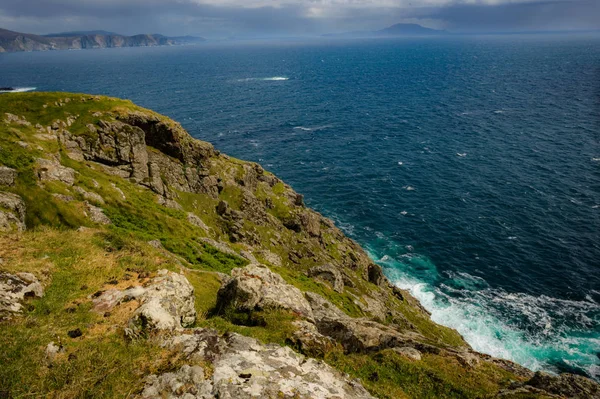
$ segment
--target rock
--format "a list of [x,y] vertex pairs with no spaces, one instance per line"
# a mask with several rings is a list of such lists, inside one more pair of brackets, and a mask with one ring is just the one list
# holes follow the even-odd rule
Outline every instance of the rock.
[[420,350],[425,349],[429,351],[439,351],[438,349],[422,343],[425,339],[420,334],[408,331],[402,332],[394,328],[363,318],[353,318],[347,315],[334,305],[319,295],[307,291],[306,297],[312,309],[317,329],[321,334],[332,338],[341,344],[347,353],[376,351],[387,348],[402,347],[414,347]]
[[306,211],[300,215],[300,223],[302,226],[303,230],[307,232],[310,236],[317,237],[320,235],[320,218],[317,214],[310,211]]
[[397,347],[392,349],[392,350],[400,355],[409,359],[417,361],[421,360],[421,354],[417,349],[409,347]]
[[73,330],[68,331],[67,335],[72,339],[80,337],[83,335],[82,331],[78,328]]
[[33,125],[24,118],[25,117],[20,117],[16,115],[8,113],[5,113],[5,117],[4,122],[7,124],[12,124],[12,123],[23,126],[30,126]]
[[92,222],[103,225],[107,225],[111,224],[111,220],[104,214],[102,209],[91,204],[87,202],[85,204],[85,211],[87,216]]
[[38,176],[41,181],[59,181],[71,186],[75,183],[76,172],[71,168],[65,167],[61,165],[58,161],[39,158],[37,160],[37,172]]
[[73,190],[80,194],[81,194],[86,201],[90,201],[99,204],[105,204],[105,202],[103,198],[99,195],[95,193],[91,192],[89,192],[78,186],[75,186]]
[[160,240],[157,239],[155,240],[148,241],[148,244],[153,247],[157,249],[164,249],[164,248]]
[[13,169],[4,166],[0,166],[0,185],[9,186],[13,186],[15,182],[17,175],[17,171]]
[[51,364],[54,360],[58,354],[64,352],[64,348],[60,345],[56,345],[54,342],[50,342],[46,347],[45,352],[46,360]]
[[356,303],[361,309],[364,312],[372,315],[374,319],[377,319],[378,321],[382,321],[386,320],[388,309],[386,306],[384,301],[375,299],[368,295],[364,295],[361,297],[362,301],[356,301]]
[[141,395],[143,399],[151,399],[160,398],[165,396],[171,398],[212,398],[212,382],[205,380],[204,368],[196,365],[194,366],[184,365],[178,371],[166,373],[159,376],[153,375],[146,378],[146,385]]
[[9,318],[13,315],[22,311],[22,303],[29,297],[43,297],[43,288],[41,284],[33,274],[27,273],[18,273],[14,275],[0,271],[0,320]]
[[69,202],[74,201],[74,197],[69,195],[55,193],[51,195],[57,199],[64,202]]
[[24,203],[20,196],[12,193],[0,192],[0,231],[24,231],[26,228],[25,222],[26,208]]
[[323,335],[319,333],[315,325],[303,320],[299,320],[292,323],[297,327],[297,329],[289,340],[292,345],[305,355],[313,357],[322,357],[336,347],[336,342],[331,338]]
[[194,305],[194,288],[184,276],[165,270],[160,270],[157,277],[153,279],[138,298],[141,304],[129,321],[128,334],[133,337],[148,331],[159,330],[173,330],[188,327],[194,323],[196,318],[196,311]]
[[226,243],[217,241],[207,237],[199,237],[198,240],[215,248],[221,252],[222,252],[229,255],[236,256],[236,258],[239,254],[228,245]]
[[257,252],[257,255],[261,257],[267,262],[274,266],[282,266],[282,261],[280,256],[270,251],[265,249]]
[[189,212],[188,214],[187,212],[187,219],[189,223],[195,226],[200,228],[207,233],[209,233],[209,229],[207,225],[196,215],[193,213]]
[[157,200],[159,204],[172,209],[179,210],[183,211],[183,207],[177,202],[174,200],[165,197],[161,195],[157,195]]
[[268,309],[287,309],[312,322],[313,318],[311,307],[300,290],[286,283],[281,276],[272,272],[264,265],[251,264],[243,268],[232,269],[232,278],[224,283],[217,294],[217,309],[222,310],[229,308],[245,311]]
[[534,375],[525,385],[540,389],[551,394],[558,395],[573,399],[600,399],[600,385],[590,379],[580,376],[566,373],[557,376],[538,371]]
[[92,300],[93,310],[98,313],[102,314],[113,309],[116,306],[123,302],[140,298],[146,291],[146,289],[140,286],[135,286],[125,290],[111,289],[101,292],[97,295],[91,295]]
[[209,360],[212,364],[212,375],[208,376],[202,370],[184,365],[178,372],[148,377],[142,396],[146,398],[201,398],[242,399],[257,398],[342,399],[373,399],[359,382],[350,379],[323,362],[296,353],[290,348],[273,344],[265,345],[252,338],[233,333],[220,337],[216,333],[197,328],[191,333],[171,338],[164,346],[180,348],[188,358]]
[[310,269],[308,273],[309,276],[326,283],[331,286],[331,288],[337,292],[343,292],[344,288],[344,284],[342,275],[338,269],[334,266],[330,264],[324,264],[326,265],[316,266]]
[[111,183],[111,185],[116,192],[117,190],[117,192],[122,200],[126,200],[126,197],[124,193],[115,183]]
[[387,279],[383,273],[383,272],[380,266],[375,264],[370,264],[367,269],[368,281],[374,284],[379,286],[383,286],[387,285]]

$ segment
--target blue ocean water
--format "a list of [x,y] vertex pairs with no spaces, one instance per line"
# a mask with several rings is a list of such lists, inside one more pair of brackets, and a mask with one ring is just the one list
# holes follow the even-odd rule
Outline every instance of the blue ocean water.
[[575,372],[600,379],[600,36],[536,36],[532,35],[417,39],[333,41],[329,40],[205,44],[201,46],[119,49],[38,53],[0,54],[0,85],[103,94],[124,97],[177,119],[193,136],[213,142],[219,149],[237,157],[260,162],[306,196],[307,204],[334,219],[343,230],[363,245],[397,285],[410,290],[430,310],[435,321],[457,329],[476,350],[516,361],[533,369]]

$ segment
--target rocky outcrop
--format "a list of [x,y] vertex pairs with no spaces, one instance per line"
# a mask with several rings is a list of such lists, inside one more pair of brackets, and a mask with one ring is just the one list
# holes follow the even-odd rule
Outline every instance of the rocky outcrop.
[[85,213],[90,220],[95,223],[102,225],[107,225],[112,224],[110,220],[104,213],[102,209],[91,204],[86,201],[85,206]]
[[307,291],[306,297],[311,307],[314,317],[316,327],[321,334],[332,338],[341,344],[347,352],[367,352],[396,347],[410,347],[435,352],[440,352],[437,348],[423,343],[427,340],[419,334],[411,331],[401,331],[393,327],[384,325],[365,318],[353,318],[347,315],[333,304],[317,294]]
[[0,271],[0,321],[9,318],[15,314],[20,313],[23,308],[23,304],[27,298],[42,297],[44,292],[42,285],[36,277],[30,273],[18,273],[14,275]]
[[510,388],[500,393],[497,397],[512,397],[520,395],[535,394],[554,395],[551,397],[575,399],[600,399],[600,385],[584,377],[571,374],[552,375],[542,372],[536,372],[532,378],[524,383],[516,383]]
[[338,292],[343,292],[344,286],[343,278],[342,274],[339,269],[330,264],[323,265],[314,267],[309,270],[308,275],[331,286],[332,289]]
[[0,166],[0,186],[13,186],[15,182],[17,175],[17,171],[11,168],[6,167],[4,166]]
[[26,228],[25,224],[26,208],[24,203],[20,196],[12,193],[0,192],[0,231],[24,231]]
[[[185,365],[176,372],[150,376],[142,393],[141,398],[220,398],[238,399],[263,397],[268,398],[290,398],[323,399],[327,398],[368,399],[373,398],[359,382],[350,379],[324,363],[296,353],[290,348],[272,344],[265,345],[252,338],[242,336],[234,333],[221,336],[210,330],[198,329],[167,340],[164,345],[173,348],[179,348],[192,363]],[[212,364],[210,376],[197,362],[209,360]]]
[[37,173],[39,178],[42,182],[49,181],[59,181],[64,183],[70,187],[74,184],[76,177],[76,173],[73,169],[61,165],[59,161],[47,159],[39,158],[37,160]]
[[[139,300],[141,305],[134,313],[128,324],[127,335],[134,337],[146,332],[157,331],[174,330],[188,327],[194,323],[196,318],[196,311],[194,305],[194,289],[187,279],[182,275],[165,270],[161,270],[155,278],[141,291],[124,293],[124,295],[134,295],[135,299]],[[115,298],[111,301],[120,301]]]
[[232,308],[241,311],[248,311],[268,309],[283,309],[288,310],[312,322],[313,318],[311,307],[300,290],[286,283],[281,276],[272,272],[264,265],[252,264],[246,267],[234,269],[231,273],[232,278],[225,282],[218,293],[217,308],[221,310]]

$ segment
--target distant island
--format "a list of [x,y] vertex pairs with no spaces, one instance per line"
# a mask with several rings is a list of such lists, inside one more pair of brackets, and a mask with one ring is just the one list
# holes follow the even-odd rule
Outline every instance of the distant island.
[[201,37],[186,36],[176,37],[169,37],[158,34],[142,34],[131,36],[122,35],[110,32],[100,31],[65,32],[41,36],[32,34],[23,33],[0,29],[0,53],[5,52],[35,51],[64,50],[100,48],[135,47],[169,46],[190,44],[202,42],[207,40]]
[[417,24],[411,24],[399,23],[389,27],[375,31],[357,31],[333,34],[333,33],[322,35],[325,37],[383,37],[406,36],[422,36],[445,35],[449,33],[446,31],[427,28]]

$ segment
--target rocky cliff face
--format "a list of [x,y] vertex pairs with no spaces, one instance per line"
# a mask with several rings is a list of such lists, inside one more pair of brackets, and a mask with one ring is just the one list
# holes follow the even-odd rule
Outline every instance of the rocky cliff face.
[[305,206],[301,195],[258,164],[241,161],[222,154],[208,143],[195,140],[176,122],[125,101],[94,96],[54,93],[26,93],[0,97],[0,319],[0,344],[0,393],[9,396],[54,394],[65,397],[89,396],[91,387],[100,396],[231,398],[259,397],[320,398],[420,397],[599,398],[598,385],[582,377],[536,374],[513,363],[474,352],[455,331],[435,324],[410,294],[393,286],[357,243],[346,237],[330,220]]
[[114,34],[78,34],[70,36],[61,35],[56,37],[49,36],[41,36],[30,34],[16,32],[0,29],[0,52],[37,51],[79,49],[102,48],[129,47],[144,47],[174,45],[196,43],[204,41],[204,38],[182,37],[174,37],[172,38],[155,34],[143,34],[131,36],[126,36]]

